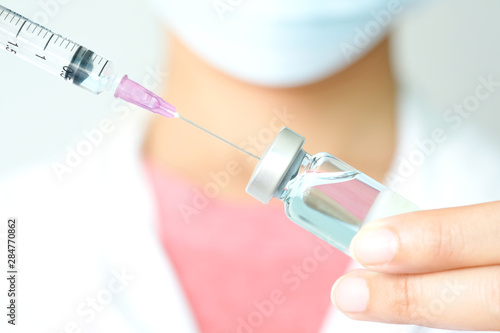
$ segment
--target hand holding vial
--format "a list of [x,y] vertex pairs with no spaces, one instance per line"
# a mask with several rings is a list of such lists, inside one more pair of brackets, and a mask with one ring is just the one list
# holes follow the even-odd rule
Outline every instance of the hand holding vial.
[[332,301],[337,308],[353,319],[398,324],[409,324],[448,329],[473,330],[500,330],[500,201],[471,206],[415,212],[389,217],[366,224],[353,239],[350,249],[351,255],[368,270],[355,270],[338,279],[332,289]]

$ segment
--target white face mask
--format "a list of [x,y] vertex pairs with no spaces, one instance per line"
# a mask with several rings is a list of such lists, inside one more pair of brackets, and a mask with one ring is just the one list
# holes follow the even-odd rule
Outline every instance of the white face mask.
[[321,80],[341,70],[367,53],[385,36],[393,20],[408,7],[411,0],[150,0],[173,33],[195,53],[216,68],[238,79],[259,85],[281,87],[299,86]]

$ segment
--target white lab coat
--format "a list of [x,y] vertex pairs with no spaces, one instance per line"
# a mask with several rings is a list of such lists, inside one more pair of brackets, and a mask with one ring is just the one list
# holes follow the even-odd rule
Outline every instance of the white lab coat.
[[[3,182],[0,194],[0,217],[3,224],[7,217],[18,217],[19,312],[18,321],[22,332],[193,332],[197,332],[197,326],[169,260],[161,246],[155,230],[155,202],[140,154],[146,119],[134,117],[125,121],[117,121],[117,130],[76,168],[60,182],[49,163],[27,173],[13,181]],[[447,205],[454,201],[446,196],[457,187],[439,187],[440,191],[429,191],[429,187],[449,165],[468,166],[462,155],[452,153],[453,145],[460,145],[460,138],[443,151],[431,156],[425,165],[434,168],[437,176],[429,179],[433,174],[426,169],[416,172],[396,187],[423,207]],[[353,321],[333,309],[326,319],[323,332],[381,332],[388,333],[435,332],[435,330],[408,326],[379,324]],[[500,199],[499,190],[488,193],[480,192],[469,195],[469,199],[461,197],[463,191],[453,194],[456,203],[469,203]],[[417,137],[419,125],[412,116],[402,116],[400,120],[401,134],[407,138]],[[492,159],[475,151],[475,157],[497,163],[493,167],[481,163],[481,168],[500,170],[500,158]],[[412,139],[405,139],[399,148],[398,157],[413,146]],[[499,177],[495,177],[494,184],[479,180],[487,189],[500,189]],[[410,107],[403,107],[408,115],[416,103],[409,103]],[[465,186],[478,185],[465,179]],[[485,154],[492,147],[483,147]]]

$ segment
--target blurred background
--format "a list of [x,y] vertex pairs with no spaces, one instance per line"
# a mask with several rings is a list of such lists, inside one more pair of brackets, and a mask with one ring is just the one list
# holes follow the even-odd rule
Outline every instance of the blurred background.
[[[404,85],[412,89],[434,109],[444,111],[474,92],[479,76],[487,77],[491,74],[500,81],[500,19],[500,2],[496,0],[469,1],[465,0],[441,0],[399,18],[393,40],[394,61],[397,74]],[[97,128],[102,119],[114,116],[112,112],[114,99],[112,95],[95,96],[80,89],[76,89],[57,78],[4,52],[0,53],[0,177],[6,177],[22,170],[38,161],[54,161],[64,155],[66,147],[71,147],[84,138],[83,131]],[[50,29],[83,45],[112,60],[118,72],[128,74],[139,82],[146,77],[155,74],[163,75],[166,67],[164,56],[168,48],[165,44],[160,23],[143,0],[0,0],[1,4],[31,19],[38,18]],[[500,109],[500,94],[496,94],[482,105],[480,118],[496,132],[497,123],[484,121],[489,115],[494,116]]]

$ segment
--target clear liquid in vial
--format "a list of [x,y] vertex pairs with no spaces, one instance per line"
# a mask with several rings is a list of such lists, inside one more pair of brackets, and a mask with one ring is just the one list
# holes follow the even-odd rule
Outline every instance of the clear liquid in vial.
[[309,171],[291,181],[283,199],[287,216],[296,223],[347,254],[349,254],[349,246],[354,236],[365,223],[377,219],[406,212],[417,210],[417,206],[407,200],[359,171],[330,172],[322,173]]

